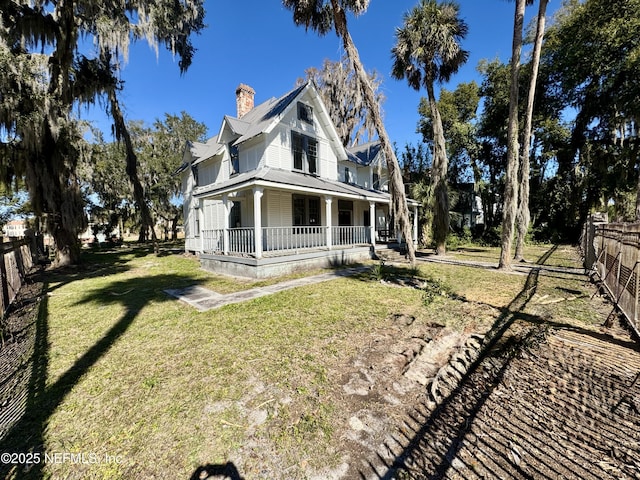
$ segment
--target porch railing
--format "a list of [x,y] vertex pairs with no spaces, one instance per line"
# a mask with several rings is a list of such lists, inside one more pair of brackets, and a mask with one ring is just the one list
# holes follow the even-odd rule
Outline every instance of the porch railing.
[[338,246],[344,246],[370,243],[371,236],[370,235],[370,227],[362,226],[337,226],[332,228],[332,244]]
[[255,253],[255,239],[254,241],[255,234],[253,228],[233,228],[229,230],[229,255],[250,255]]
[[[262,249],[265,254],[274,254],[321,248],[328,248],[327,235],[329,227],[325,226],[288,226],[284,227],[262,227]],[[339,247],[370,244],[371,239],[370,228],[362,226],[333,226],[331,230],[331,245]],[[234,256],[249,256],[255,254],[255,233],[253,228],[228,228],[228,254]],[[224,253],[224,229],[201,231],[202,248],[203,252],[220,254]]]
[[215,230],[205,230],[201,232],[202,240],[202,251],[210,253],[222,253],[224,246],[224,229],[217,229]]
[[263,227],[263,240],[264,250],[272,252],[277,251],[311,249],[325,247],[327,246],[327,226],[290,226],[285,227]]

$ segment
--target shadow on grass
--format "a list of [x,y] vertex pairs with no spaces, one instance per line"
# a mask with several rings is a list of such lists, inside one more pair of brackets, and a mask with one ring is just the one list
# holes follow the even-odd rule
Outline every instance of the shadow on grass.
[[[47,386],[50,353],[48,340],[49,332],[49,302],[48,295],[44,295],[41,301],[35,327],[35,338],[31,355],[23,360],[31,370],[27,384],[22,386],[24,390],[14,395],[17,402],[24,401],[24,412],[20,418],[16,420],[0,441],[0,452],[30,454],[39,455],[41,461],[30,464],[14,464],[0,463],[0,478],[39,479],[44,477],[43,467],[46,448],[44,436],[49,420],[84,375],[90,374],[93,367],[129,329],[142,309],[150,302],[175,301],[162,292],[163,288],[192,284],[198,284],[198,280],[183,275],[165,274],[153,276],[133,278],[111,283],[103,288],[88,292],[77,304],[94,304],[103,305],[120,304],[125,308],[125,312],[98,341],[76,360],[73,365],[52,384]],[[54,275],[59,282],[66,283],[92,276],[90,273],[84,277],[76,272],[68,274],[58,272]],[[49,290],[45,283],[45,292]]]
[[241,476],[235,465],[231,462],[227,462],[226,464],[209,464],[198,467],[193,473],[190,478],[190,480],[198,480],[219,478],[226,480],[245,480]]

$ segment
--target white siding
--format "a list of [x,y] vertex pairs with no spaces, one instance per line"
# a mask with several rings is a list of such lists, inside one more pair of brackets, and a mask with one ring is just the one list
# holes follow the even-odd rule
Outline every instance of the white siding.
[[311,105],[314,112],[314,125],[298,120],[297,115],[297,102],[292,103],[288,111],[279,124],[268,136],[265,143],[266,155],[264,164],[269,167],[287,170],[292,170],[293,164],[293,158],[291,150],[291,135],[293,131],[316,139],[318,143],[318,176],[332,180],[337,180],[337,158],[329,140],[329,134],[319,123],[317,115],[320,110],[319,106],[312,103],[310,98],[303,98],[302,101]]
[[270,190],[265,193],[267,210],[265,217],[266,221],[264,226],[278,227],[291,225],[293,216],[292,211],[292,195],[288,192],[279,192]]

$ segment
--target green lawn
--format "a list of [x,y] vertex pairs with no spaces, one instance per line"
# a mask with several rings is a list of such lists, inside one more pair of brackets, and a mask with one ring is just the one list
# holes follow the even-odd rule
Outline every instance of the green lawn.
[[[134,247],[118,251],[87,253],[84,266],[77,271],[49,274],[37,329],[35,363],[25,417],[2,446],[3,451],[54,453],[64,452],[93,454],[102,461],[80,464],[67,461],[35,465],[29,472],[13,470],[9,478],[189,478],[197,467],[242,458],[241,475],[259,479],[267,461],[288,470],[284,478],[300,478],[341,461],[340,435],[343,419],[337,400],[340,369],[387,323],[390,315],[401,313],[415,316],[418,322],[437,322],[459,330],[483,332],[489,329],[497,314],[521,291],[527,276],[501,273],[496,270],[421,262],[417,275],[442,282],[450,293],[425,306],[421,290],[391,286],[364,274],[300,288],[202,313],[164,293],[163,289],[199,284],[223,293],[249,288],[265,283],[226,278],[203,272],[195,258],[173,253],[156,256]],[[585,327],[600,321],[589,305],[590,286],[574,276],[542,275],[528,313],[542,318],[551,314],[560,322],[578,321]],[[550,252],[546,265],[578,265],[573,248],[544,246],[531,247],[527,253],[532,262]],[[452,254],[459,259],[497,258],[495,249],[466,248]],[[556,303],[545,303],[553,298],[566,298]]]

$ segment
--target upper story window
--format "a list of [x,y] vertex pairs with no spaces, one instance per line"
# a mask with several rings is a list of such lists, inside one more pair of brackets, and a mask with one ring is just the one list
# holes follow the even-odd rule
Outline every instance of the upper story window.
[[196,165],[192,165],[191,168],[192,175],[194,180],[194,184],[195,186],[199,186],[199,181],[198,166]]
[[345,167],[344,170],[344,179],[345,183],[350,183],[348,184],[354,183],[351,171],[349,167]]
[[239,153],[238,146],[231,143],[229,143],[230,165],[230,175],[233,175],[239,173]]
[[373,189],[378,190],[380,190],[380,178],[378,173],[373,173]]
[[292,133],[293,170],[314,174],[318,174],[317,161],[318,144],[316,140],[310,137],[293,132]]
[[313,108],[310,106],[301,102],[297,102],[297,107],[298,119],[309,124],[313,124]]

